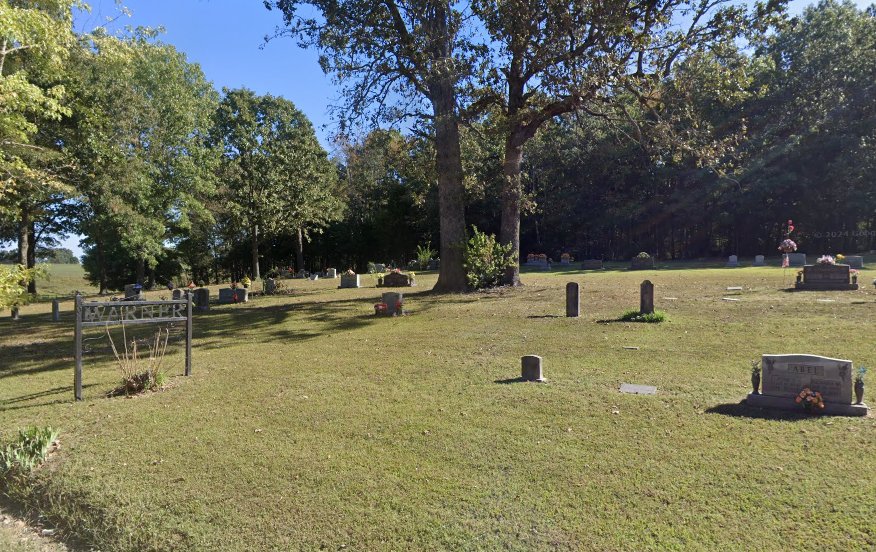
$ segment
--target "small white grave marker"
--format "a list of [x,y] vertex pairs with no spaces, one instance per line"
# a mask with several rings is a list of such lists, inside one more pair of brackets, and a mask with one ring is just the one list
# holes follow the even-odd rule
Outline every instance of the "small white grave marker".
[[633,394],[652,395],[656,394],[657,387],[653,386],[623,383],[620,387],[620,393]]

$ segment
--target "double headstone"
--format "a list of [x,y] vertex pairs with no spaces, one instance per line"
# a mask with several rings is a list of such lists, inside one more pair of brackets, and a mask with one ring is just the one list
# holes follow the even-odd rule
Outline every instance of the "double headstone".
[[240,303],[244,303],[248,301],[248,290],[244,288],[221,288],[219,291],[219,304]]
[[648,279],[642,282],[640,289],[640,313],[645,314],[652,314],[654,311],[654,286]]
[[762,355],[762,392],[748,394],[747,404],[754,406],[795,410],[804,408],[794,400],[806,389],[820,393],[825,404],[824,414],[855,415],[867,415],[868,407],[863,404],[852,404],[853,370],[853,361],[803,354]]

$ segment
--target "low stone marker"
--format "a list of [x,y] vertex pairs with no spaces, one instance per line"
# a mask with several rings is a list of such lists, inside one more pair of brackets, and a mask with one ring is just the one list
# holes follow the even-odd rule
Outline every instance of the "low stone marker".
[[765,265],[765,259],[763,255],[756,255],[754,261],[753,266],[760,267]]
[[653,386],[622,383],[619,390],[622,393],[631,394],[652,395],[656,394],[657,387]]
[[348,272],[341,274],[340,283],[339,289],[348,288],[360,288],[360,276],[357,274]]
[[568,282],[566,286],[566,317],[578,317],[580,309],[579,288],[579,284],[575,282]]
[[521,358],[521,379],[528,381],[541,382],[545,381],[542,371],[542,357],[535,355],[526,355]]
[[738,263],[738,256],[736,255],[733,255],[729,256],[728,261],[726,267],[730,268],[734,268],[739,266]]
[[384,292],[381,301],[387,305],[386,315],[403,314],[403,294],[395,292]]
[[327,268],[325,274],[325,278],[328,278],[333,279],[337,278],[337,270],[334,268]]
[[602,259],[590,259],[582,261],[581,266],[581,270],[600,270],[604,268]]
[[806,255],[802,253],[787,253],[790,268],[791,267],[802,267],[806,265]]
[[319,279],[319,275],[317,274],[312,274],[309,279],[312,281],[316,281]]
[[820,413],[832,415],[862,416],[867,414],[869,408],[864,404],[852,404],[853,361],[805,354],[785,354],[779,355],[763,354],[762,359],[762,389],[760,393],[750,393],[745,401],[749,405],[759,407],[803,411],[802,406],[794,401],[804,388],[821,393],[826,407]]
[[648,280],[644,280],[640,286],[640,313],[645,314],[652,314],[654,311],[654,285]]
[[182,296],[182,290],[178,288],[172,290],[172,300],[181,300]]
[[193,306],[200,311],[209,311],[209,299],[210,293],[208,288],[199,288],[194,290],[193,297]]
[[858,283],[851,283],[851,274],[849,265],[823,264],[817,264],[815,265],[806,265],[803,269],[802,280],[795,283],[795,288],[799,290],[812,290],[817,291],[840,290],[858,290]]
[[52,302],[52,319],[54,323],[60,321],[60,300],[54,299]]
[[219,304],[244,303],[248,302],[248,290],[244,288],[239,288],[235,289],[231,288],[219,288]]
[[857,269],[863,269],[864,265],[864,261],[862,256],[846,256],[843,263],[847,264],[850,268]]

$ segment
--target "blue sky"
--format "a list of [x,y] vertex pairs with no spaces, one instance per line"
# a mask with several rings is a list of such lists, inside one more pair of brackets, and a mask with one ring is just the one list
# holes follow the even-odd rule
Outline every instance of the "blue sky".
[[[131,17],[121,17],[114,25],[165,27],[163,40],[185,53],[189,61],[200,64],[206,76],[218,89],[247,87],[260,94],[268,93],[289,99],[310,118],[324,147],[329,147],[332,129],[327,107],[336,102],[337,91],[319,67],[316,52],[299,49],[291,38],[280,38],[265,44],[264,38],[282,23],[279,12],[265,10],[262,0],[127,0],[123,3],[132,13]],[[88,0],[93,12],[76,19],[77,30],[86,31],[104,23],[107,18],[119,14],[114,0]],[[790,12],[795,15],[811,4],[811,0],[793,0],[790,4]],[[62,244],[81,256],[78,236],[71,236]],[[871,4],[872,0],[854,0],[860,8]]]

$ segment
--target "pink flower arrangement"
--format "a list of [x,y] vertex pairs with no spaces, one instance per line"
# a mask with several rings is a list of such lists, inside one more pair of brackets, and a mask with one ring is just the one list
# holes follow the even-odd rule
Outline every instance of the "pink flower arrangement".
[[829,255],[824,255],[818,259],[816,263],[823,265],[834,265],[835,263],[835,258]]
[[778,250],[786,254],[797,251],[797,245],[792,239],[787,238],[779,244]]

